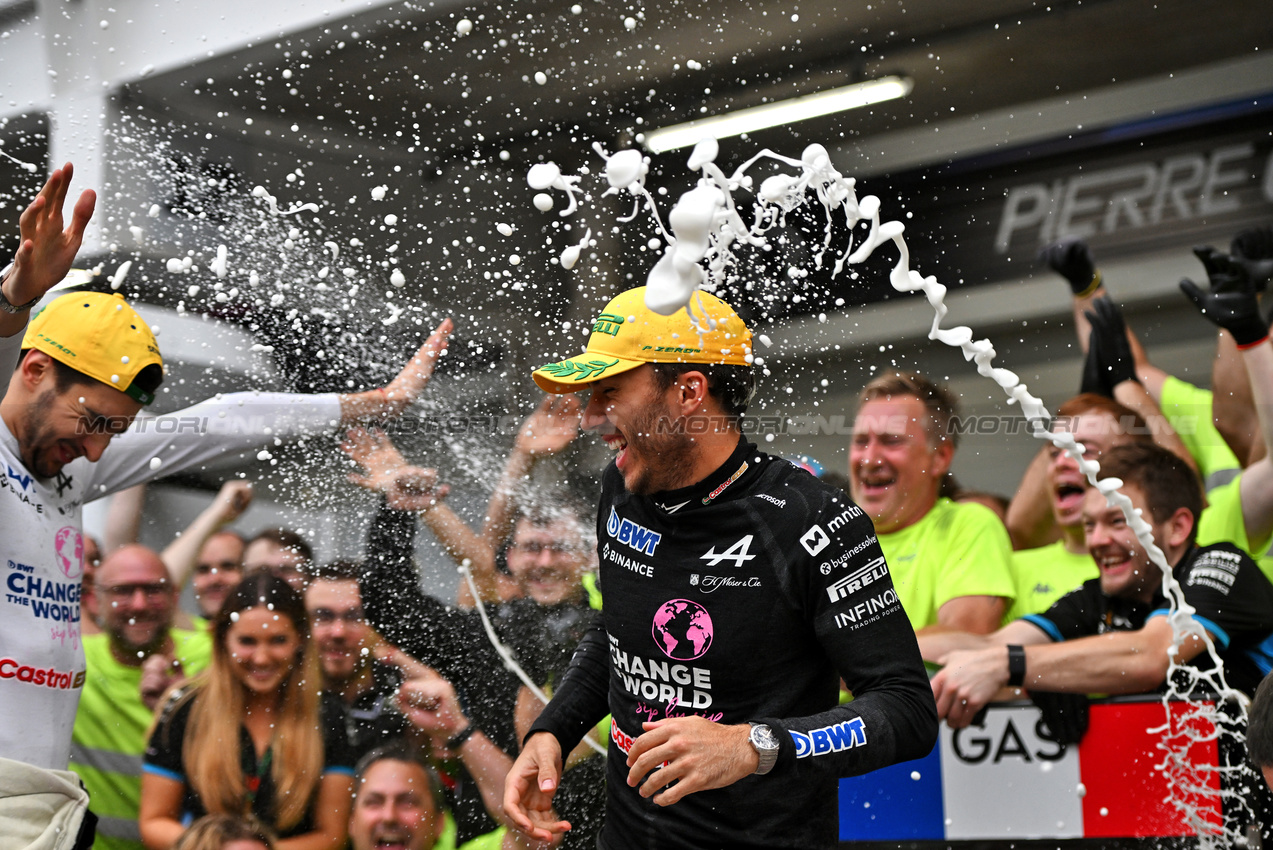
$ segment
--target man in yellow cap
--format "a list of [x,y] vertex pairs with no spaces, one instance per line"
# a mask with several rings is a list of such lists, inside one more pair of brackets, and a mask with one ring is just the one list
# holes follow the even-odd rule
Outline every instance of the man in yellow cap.
[[[536,384],[552,393],[590,391],[582,425],[598,434],[617,455],[604,474],[598,520],[600,582],[606,601],[602,619],[580,645],[552,700],[532,727],[506,784],[505,809],[516,826],[542,841],[569,828],[551,809],[565,754],[607,713],[612,714],[605,822],[600,847],[821,847],[835,844],[836,778],[927,755],[937,738],[935,709],[913,632],[896,594],[868,516],[843,494],[781,458],[765,455],[743,437],[741,421],[754,390],[751,332],[726,302],[699,292],[685,309],[664,317],[647,307],[644,287],[619,294],[598,316],[584,354],[535,370]],[[855,695],[853,703],[837,705],[841,676]]]
[[[73,171],[69,164],[55,171],[20,219],[21,243],[13,263],[0,273],[0,375],[10,376],[0,404],[0,565],[5,592],[0,597],[0,731],[0,829],[7,846],[72,847],[75,843],[42,844],[50,834],[75,837],[84,822],[85,796],[67,767],[72,728],[86,671],[80,633],[84,541],[80,522],[82,504],[162,475],[196,467],[222,455],[257,448],[267,440],[330,431],[338,425],[398,415],[423,392],[452,327],[446,319],[394,380],[383,389],[348,395],[232,394],[129,428],[144,405],[151,403],[163,377],[161,355],[150,327],[120,295],[75,292],[53,300],[28,321],[30,310],[67,274],[93,210],[94,194],[87,190],[77,202],[70,225],[63,229],[62,208]],[[79,840],[91,840],[91,826],[84,828]],[[29,804],[38,796],[44,808]]]

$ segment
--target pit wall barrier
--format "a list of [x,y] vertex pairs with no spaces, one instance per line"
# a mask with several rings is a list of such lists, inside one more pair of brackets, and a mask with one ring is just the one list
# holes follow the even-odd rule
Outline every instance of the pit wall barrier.
[[[1148,730],[1165,724],[1166,714],[1158,696],[1092,701],[1089,728],[1078,746],[1058,744],[1040,735],[1041,713],[1031,702],[990,704],[981,725],[954,731],[942,722],[939,743],[928,757],[841,781],[838,793],[841,842],[884,842],[892,846],[966,843],[987,847],[1002,842],[1074,840],[1074,846],[1092,846],[1092,839],[1154,839],[1196,835],[1170,801],[1167,780],[1155,767],[1163,760],[1157,745],[1160,735]],[[1215,739],[1194,743],[1189,760],[1196,765],[1219,766],[1220,756]],[[1219,796],[1201,816],[1212,823],[1220,820]],[[1210,786],[1219,789],[1219,773],[1209,774]],[[1184,707],[1176,703],[1173,714]]]

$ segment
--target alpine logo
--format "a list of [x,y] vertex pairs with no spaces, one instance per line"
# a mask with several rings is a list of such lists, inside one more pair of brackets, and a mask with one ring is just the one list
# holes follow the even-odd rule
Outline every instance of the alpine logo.
[[706,553],[699,558],[709,562],[707,566],[716,567],[724,560],[733,560],[735,568],[741,568],[746,561],[753,559],[755,555],[748,553],[753,539],[753,535],[746,535],[736,542],[728,549],[721,553],[717,554],[714,546]]
[[63,496],[65,490],[73,484],[73,477],[66,475],[64,471],[58,471],[55,477],[55,485],[57,489],[59,498]]
[[792,731],[790,733],[796,748],[796,758],[803,758],[831,754],[866,745],[867,741],[864,721],[859,717],[836,725],[812,730],[807,733]]
[[872,583],[888,576],[888,569],[883,556],[871,560],[863,567],[835,582],[826,589],[831,602],[836,602]]
[[612,506],[607,522],[606,531],[613,539],[647,555],[654,555],[656,547],[661,540],[661,534],[653,532],[643,526],[625,518],[621,519]]
[[823,550],[829,543],[830,539],[825,530],[819,525],[815,524],[803,534],[799,541],[810,556],[815,556]]
[[654,504],[668,514],[674,513],[689,503],[690,499],[674,505],[669,505],[665,503],[657,502]]

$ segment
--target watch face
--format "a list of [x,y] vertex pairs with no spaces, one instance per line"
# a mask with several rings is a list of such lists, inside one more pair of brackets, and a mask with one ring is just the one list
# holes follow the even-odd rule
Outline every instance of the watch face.
[[767,750],[772,749],[779,749],[779,743],[777,738],[770,727],[763,725],[758,725],[753,728],[751,736],[758,748]]

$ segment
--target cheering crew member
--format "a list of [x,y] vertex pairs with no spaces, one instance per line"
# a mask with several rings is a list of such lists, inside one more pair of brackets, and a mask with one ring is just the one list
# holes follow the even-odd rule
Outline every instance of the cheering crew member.
[[[1101,573],[1056,602],[1047,612],[1025,616],[990,636],[947,634],[925,639],[926,651],[946,666],[931,680],[940,713],[952,727],[966,726],[984,705],[998,696],[1015,697],[1006,687],[1048,692],[1121,694],[1150,692],[1166,686],[1173,635],[1160,569],[1151,560],[1119,508],[1108,505],[1098,488],[1087,490],[1082,510],[1087,546]],[[1201,512],[1202,490],[1194,471],[1175,455],[1148,442],[1113,447],[1101,460],[1100,478],[1120,478],[1123,491],[1147,520],[1191,611],[1192,629],[1176,653],[1176,663],[1206,670],[1213,665],[1200,634],[1205,631],[1214,643],[1230,685],[1251,695],[1273,664],[1273,586],[1246,552],[1227,542],[1197,546],[1195,518]]]
[[[586,636],[552,699],[528,735],[506,785],[505,809],[514,824],[542,840],[569,828],[551,809],[565,754],[609,711],[612,715],[606,816],[600,847],[810,847],[834,844],[836,778],[926,755],[936,740],[935,708],[912,629],[896,595],[869,518],[843,494],[782,459],[765,455],[741,436],[741,417],[754,390],[750,332],[730,306],[706,293],[694,298],[695,320],[682,310],[667,318],[649,310],[640,287],[615,297],[597,319],[585,354],[535,371],[538,386],[552,393],[590,390],[582,425],[598,432],[617,455],[605,472],[598,518],[600,576],[607,603],[602,618]],[[836,704],[840,676],[856,696],[852,704]]]

